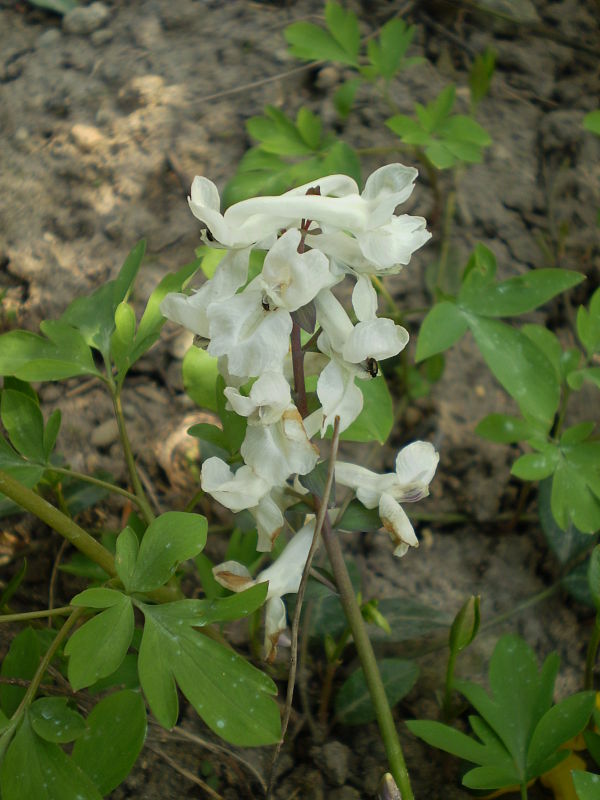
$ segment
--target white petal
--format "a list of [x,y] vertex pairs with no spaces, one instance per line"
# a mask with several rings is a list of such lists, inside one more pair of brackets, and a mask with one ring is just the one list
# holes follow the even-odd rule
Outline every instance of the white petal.
[[396,473],[398,485],[394,490],[394,495],[398,500],[411,501],[416,501],[428,495],[428,487],[435,473],[439,459],[439,454],[431,443],[418,440],[403,448],[398,454],[396,461]]
[[377,294],[370,278],[364,275],[358,275],[352,296],[352,305],[359,321],[365,321],[373,319],[376,317],[378,302]]
[[213,567],[212,572],[215,579],[220,585],[234,592],[241,592],[256,584],[247,568],[247,567],[235,561],[227,561]]
[[206,319],[204,299],[208,291],[206,284],[197,292],[189,296],[182,293],[168,293],[160,304],[160,311],[163,316],[196,334],[205,338],[209,337],[208,323]]
[[336,415],[340,417],[339,431],[344,431],[357,418],[362,410],[364,400],[362,393],[354,382],[355,375],[352,371],[345,369],[336,361],[332,360],[321,373],[317,385],[317,394],[322,406],[324,417],[322,431],[323,435],[329,426],[333,426]]
[[279,506],[270,493],[264,496],[256,507],[249,509],[251,514],[254,518],[257,525],[258,540],[257,549],[260,552],[270,552],[277,537],[280,533],[284,525],[284,519],[283,514]]
[[353,325],[344,308],[330,290],[326,289],[318,294],[315,298],[315,304],[317,312],[317,320],[327,335],[333,349],[338,352],[341,352],[347,339],[351,334],[353,329]]
[[359,193],[358,187],[355,181],[349,176],[340,174],[336,174],[320,178],[285,192],[283,196],[306,195],[307,191],[319,187],[322,197],[327,195],[339,197]]
[[396,267],[408,264],[413,253],[422,246],[431,238],[431,234],[426,230],[426,222],[424,218],[404,215],[393,217],[389,223],[365,232],[357,234],[357,242],[364,257],[378,268],[370,270],[382,274],[390,274],[400,271]]
[[283,601],[278,597],[274,597],[267,601],[266,606],[264,647],[265,657],[266,661],[272,661],[276,655],[277,645],[280,637],[286,627],[286,611]]
[[267,599],[297,592],[300,584],[302,575],[314,535],[315,524],[314,519],[296,533],[273,564],[258,574],[257,582],[269,581]]
[[272,486],[282,486],[291,474],[307,474],[315,467],[318,457],[318,449],[310,443],[297,409],[292,404],[284,414],[279,422],[272,425],[248,426],[245,438],[241,448],[241,453],[244,460],[259,475]]
[[195,217],[205,223],[215,240],[225,246],[232,246],[235,240],[234,232],[228,228],[220,211],[220,198],[217,188],[213,182],[204,177],[196,176],[191,186],[191,195],[188,199],[189,206]]
[[262,374],[254,384],[250,392],[250,396],[258,408],[260,421],[264,425],[272,424],[278,421],[291,403],[291,392],[290,385],[281,373],[269,371]]
[[225,302],[211,304],[208,309],[211,341],[208,350],[211,355],[217,356],[228,355],[228,370],[234,375],[257,376],[268,370],[281,371],[282,365],[289,348],[289,337],[292,327],[292,321],[289,313],[282,309],[267,312],[262,305],[262,294],[260,290],[248,288],[243,292],[235,295]]
[[234,474],[226,463],[217,457],[212,457],[203,462],[201,474],[201,488],[224,506],[235,512],[257,506],[260,500],[270,490],[270,485],[260,477],[248,466],[243,466]]
[[230,406],[233,411],[240,416],[248,417],[257,410],[257,405],[251,398],[241,394],[238,388],[228,386],[224,390],[224,395],[226,396]]
[[419,544],[412,525],[405,512],[395,499],[385,492],[381,497],[379,505],[379,512],[382,523],[396,545],[394,555],[401,557],[407,552],[409,546],[418,547]]
[[392,320],[385,318],[381,318],[359,322],[353,329],[343,348],[342,353],[344,360],[353,363],[361,363],[370,357],[376,360],[381,360],[396,355],[407,345],[409,337],[408,333],[403,327],[394,324]]
[[418,172],[415,168],[409,167],[399,164],[391,164],[382,167],[371,174],[368,178],[361,196],[366,200],[371,202],[373,209],[371,213],[370,227],[374,228],[386,223],[392,215],[396,206],[406,201],[412,192]]
[[267,294],[274,304],[289,311],[294,311],[310,302],[321,289],[332,285],[337,281],[331,274],[327,257],[318,250],[311,250],[301,254],[297,252],[301,237],[299,229],[291,229],[278,239],[266,256],[262,272],[262,276]]
[[335,466],[335,477],[336,483],[346,486],[355,490],[360,501],[366,508],[374,508],[378,506],[380,498],[383,492],[387,491],[389,484],[395,479],[395,475],[380,475],[359,465],[338,461]]

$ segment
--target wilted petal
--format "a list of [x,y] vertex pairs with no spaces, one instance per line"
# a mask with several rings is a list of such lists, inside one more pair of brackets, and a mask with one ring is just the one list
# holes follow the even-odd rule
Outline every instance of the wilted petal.
[[409,339],[408,332],[389,318],[371,319],[358,323],[353,329],[342,350],[343,360],[358,364],[370,357],[376,360],[382,360],[398,354],[406,345]]
[[242,592],[254,585],[255,582],[246,566],[235,561],[227,561],[213,567],[212,572],[215,579],[220,585],[233,592]]
[[394,555],[401,557],[407,552],[409,546],[418,547],[419,544],[412,525],[403,509],[391,495],[384,493],[381,497],[379,505],[379,514],[384,527],[388,532],[396,545]]
[[275,657],[280,636],[285,630],[287,625],[285,605],[280,597],[274,597],[266,602],[265,628],[264,649],[264,656],[267,661],[272,662]]
[[434,476],[439,460],[439,454],[431,443],[418,440],[403,448],[398,454],[396,461],[396,471],[397,485],[393,492],[396,499],[403,501],[416,501],[428,495],[428,487]]
[[329,426],[333,426],[336,415],[340,417],[339,430],[344,431],[357,418],[362,410],[364,400],[362,393],[355,383],[355,372],[344,367],[343,364],[334,359],[324,368],[318,380],[317,387],[317,394],[322,406],[322,410],[324,417],[322,428],[323,435]]
[[201,474],[201,488],[224,506],[235,512],[254,507],[258,505],[260,500],[270,490],[270,485],[247,465],[242,466],[235,474],[224,461],[217,457],[212,457],[203,462]]
[[292,404],[283,415],[280,421],[272,425],[248,426],[241,451],[244,461],[272,486],[282,486],[291,474],[306,474],[314,468],[318,458],[318,449],[309,442],[300,414]]

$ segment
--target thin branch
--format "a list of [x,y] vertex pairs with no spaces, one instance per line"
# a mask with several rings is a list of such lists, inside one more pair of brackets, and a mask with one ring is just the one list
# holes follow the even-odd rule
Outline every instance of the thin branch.
[[211,798],[215,800],[224,800],[223,796],[214,790],[204,781],[195,774],[181,765],[181,764],[166,753],[158,746],[146,742],[146,747],[161,758],[180,774],[198,786]]
[[271,765],[267,797],[268,799],[271,793],[275,765],[283,743],[291,714],[297,667],[298,637],[302,606],[314,555],[318,546],[320,536],[328,511],[329,498],[333,484],[335,465],[339,441],[339,431],[340,417],[335,417],[331,451],[327,477],[317,516],[313,537],[297,594],[297,600],[292,623],[291,640],[290,667],[282,726],[281,740],[276,748]]

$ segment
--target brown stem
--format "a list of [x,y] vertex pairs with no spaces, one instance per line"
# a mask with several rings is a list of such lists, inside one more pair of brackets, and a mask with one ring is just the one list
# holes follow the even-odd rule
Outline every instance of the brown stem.
[[292,359],[296,405],[303,419],[308,415],[308,409],[305,385],[304,366],[304,353],[301,346],[301,330],[298,324],[294,321],[291,334]]

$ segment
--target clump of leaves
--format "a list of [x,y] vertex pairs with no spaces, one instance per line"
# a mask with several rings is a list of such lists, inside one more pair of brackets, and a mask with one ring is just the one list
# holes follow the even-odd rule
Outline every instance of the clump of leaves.
[[507,634],[498,641],[490,662],[489,673],[490,696],[480,685],[470,682],[457,682],[455,686],[466,698],[479,714],[468,716],[475,738],[436,721],[413,721],[406,723],[411,731],[431,745],[457,756],[474,765],[463,777],[463,784],[470,789],[495,790],[511,786],[520,787],[522,796],[527,797],[527,784],[555,767],[568,757],[571,751],[563,746],[586,727],[594,706],[595,692],[579,692],[553,706],[553,692],[559,666],[559,657],[555,652],[546,659],[540,671],[533,650],[519,637]]

